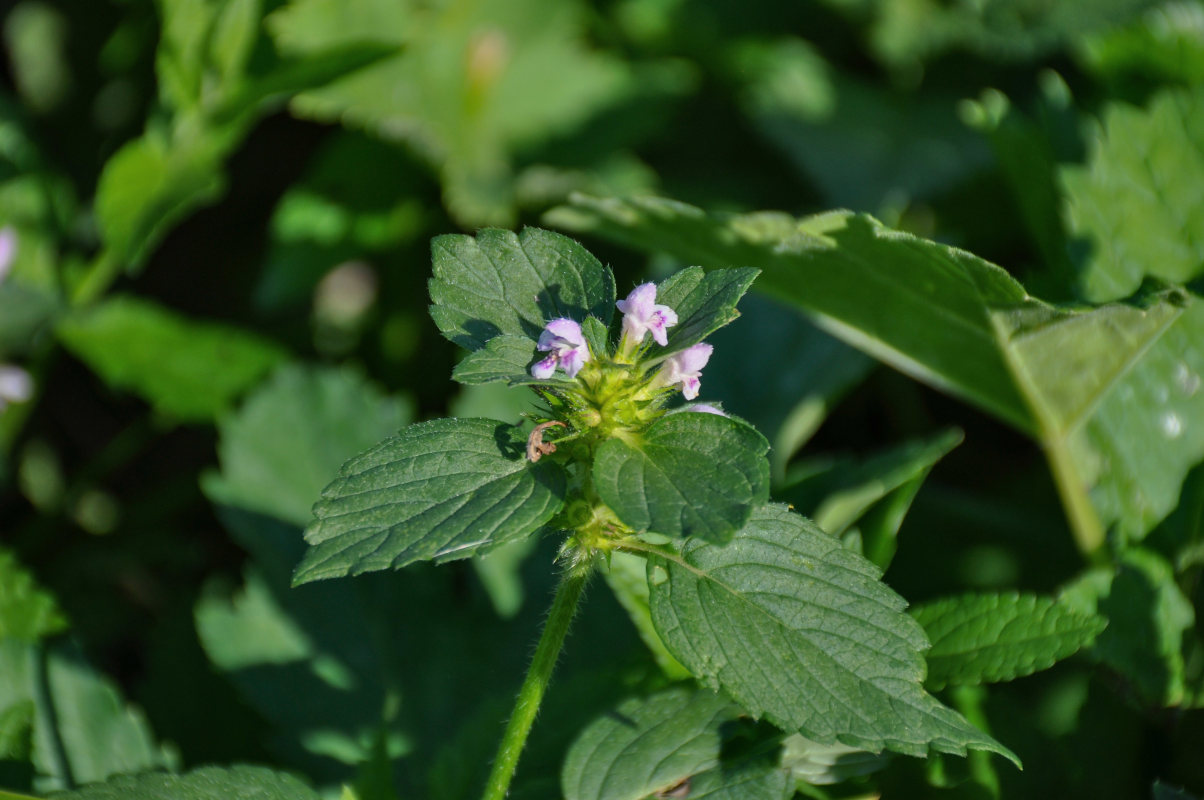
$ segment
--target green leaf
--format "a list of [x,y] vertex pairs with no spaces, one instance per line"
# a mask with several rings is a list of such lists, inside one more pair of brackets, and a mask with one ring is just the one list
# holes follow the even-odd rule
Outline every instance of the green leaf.
[[0,355],[26,351],[37,334],[44,329],[58,310],[58,302],[47,293],[19,285],[11,280],[0,283]]
[[1013,680],[1047,668],[1090,644],[1107,623],[1097,615],[1081,614],[1051,598],[1012,592],[999,594],[975,594],[939,600],[912,608],[911,613],[924,628],[933,646],[927,654],[928,672],[927,687],[936,690],[950,684],[978,684]]
[[791,734],[782,741],[782,764],[798,782],[813,785],[832,785],[881,770],[889,763],[891,756],[888,752],[877,754],[840,744],[820,744],[798,734]]
[[213,65],[221,83],[228,87],[242,78],[260,33],[261,0],[224,0],[214,19],[209,40],[209,62]]
[[966,400],[1028,432],[1043,446],[1082,549],[1092,551],[1103,545],[1104,531],[1115,524],[1125,538],[1138,539],[1173,509],[1187,469],[1204,458],[1204,427],[1192,421],[1204,418],[1204,304],[1193,294],[1172,290],[1091,310],[1058,310],[1036,300],[1002,270],[962,250],[887,229],[870,217],[837,212],[797,220],[783,214],[709,215],[695,207],[660,199],[595,199],[576,196],[573,204],[550,212],[551,221],[711,267],[746,264],[763,268],[756,285],[812,315],[827,331],[912,376]]
[[400,429],[413,414],[407,404],[387,396],[352,370],[293,365],[284,365],[250,395],[237,413],[223,417],[218,424],[221,474],[206,476],[205,486],[211,497],[219,495],[223,503],[258,512],[302,526],[310,520],[313,501],[344,461]]
[[676,554],[654,555],[648,560],[653,620],[669,650],[706,685],[724,690],[753,715],[822,743],[837,742],[875,752],[886,748],[924,757],[930,748],[963,755],[969,747],[996,752],[1016,761],[1013,754],[924,691],[926,637],[920,625],[904,613],[905,601],[879,580],[880,571],[870,562],[842,547],[840,542],[782,506],[770,505],[759,508],[730,544],[721,548],[699,540],[686,541]]
[[1178,283],[1187,283],[1204,274],[1204,198],[1198,190],[1204,182],[1204,89],[1163,91],[1150,100],[1148,110],[1113,103],[1104,110],[1102,126],[1094,129],[1087,164],[1065,167],[1061,176],[1066,195],[1066,215],[1070,232],[1084,239],[1089,253],[1078,282],[1081,295],[1094,302],[1109,301],[1133,294],[1147,275]]
[[512,426],[486,419],[442,419],[411,426],[345,463],[314,508],[315,519],[304,535],[311,546],[293,577],[295,584],[403,566],[421,560],[447,561],[466,557],[531,533],[550,520],[562,505],[566,478],[561,467],[548,461],[532,464],[526,461],[521,432]]
[[673,308],[678,316],[678,324],[668,329],[668,345],[657,353],[667,355],[686,348],[705,339],[708,335],[738,318],[737,303],[755,279],[759,271],[755,269],[734,269],[718,270],[707,273],[698,267],[691,267],[677,272],[658,286],[657,302]]
[[1156,84],[1199,85],[1204,79],[1204,9],[1195,3],[1172,3],[1152,8],[1130,24],[1106,30],[1080,40],[1077,55],[1082,65],[1118,89],[1124,88],[1128,80],[1147,78]]
[[160,414],[186,421],[207,421],[229,408],[235,400],[285,357],[282,348],[244,330],[210,322],[194,321],[147,300],[128,296],[117,297],[63,319],[57,332],[64,345],[114,387],[129,389],[144,397]]
[[1187,697],[1182,646],[1184,635],[1193,628],[1195,617],[1193,606],[1177,584],[1172,567],[1160,555],[1134,546],[1124,552],[1115,566],[1092,569],[1064,589],[1060,596],[1062,602],[1082,614],[1097,614],[1107,619],[1108,627],[1097,636],[1088,654],[1110,666],[1131,681],[1145,698],[1168,707],[1181,706]]
[[34,707],[32,742],[32,760],[39,777],[35,779],[35,788],[50,791],[70,785],[101,781],[117,774],[172,766],[173,759],[158,747],[142,713],[128,705],[114,684],[86,663],[77,645],[68,642],[49,647],[13,639],[1,639],[0,644],[0,713],[17,705],[32,703]]
[[519,234],[495,229],[482,230],[476,236],[446,235],[432,239],[433,276],[428,283],[432,300],[431,316],[446,337],[469,350],[478,350],[494,337],[505,333],[536,340],[548,320],[563,316],[580,322],[591,314],[608,324],[614,311],[615,289],[612,273],[579,244],[563,235],[528,227]]
[[105,245],[105,258],[132,272],[143,264],[153,248],[173,225],[195,209],[214,201],[224,189],[224,177],[220,168],[222,155],[215,142],[203,138],[187,142],[169,141],[163,136],[150,133],[126,144],[106,162],[97,186],[95,204],[96,221]]
[[[667,791],[689,781],[689,797],[741,797],[766,799],[787,797],[785,771],[767,759],[742,759],[743,763],[721,758],[724,743],[742,712],[738,706],[719,693],[678,686],[645,698],[631,698],[590,724],[578,736],[567,752],[560,779],[565,800],[639,800],[653,796],[673,796]],[[755,784],[762,793],[751,791]],[[767,786],[775,787],[777,791],[766,791]]]
[[768,442],[754,429],[745,423],[723,416],[699,413],[680,413],[664,416],[641,434],[608,439],[597,448],[592,474],[599,497],[610,507],[624,524],[636,530],[683,537],[699,536],[717,542],[727,541],[745,523],[753,507],[768,499],[769,469],[767,458]]
[[863,460],[853,458],[815,459],[796,465],[787,476],[796,480],[776,494],[828,533],[847,539],[853,534],[861,541],[857,550],[885,571],[893,558],[897,545],[897,533],[912,502],[932,467],[963,440],[960,430],[949,430],[928,439],[904,443]]
[[18,562],[14,554],[4,549],[0,549],[0,640],[8,638],[18,639],[30,642],[66,630],[67,622],[53,596],[37,585],[33,577]]
[[203,767],[182,775],[155,773],[119,777],[102,784],[85,787],[76,791],[57,793],[51,796],[57,800],[233,800],[319,800],[319,795],[301,781],[291,775],[261,767],[247,766],[227,767]]
[[535,360],[536,352],[536,340],[522,335],[500,335],[492,337],[484,347],[469,354],[457,364],[452,373],[453,379],[463,384],[472,385],[503,381],[510,385],[556,384],[573,385],[575,381],[562,374],[558,373],[546,379],[534,379],[528,370]]

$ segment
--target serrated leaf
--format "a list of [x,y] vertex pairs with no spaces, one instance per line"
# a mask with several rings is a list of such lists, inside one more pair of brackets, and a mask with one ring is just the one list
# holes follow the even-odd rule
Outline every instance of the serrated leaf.
[[755,429],[743,422],[713,414],[681,413],[664,416],[641,434],[607,439],[597,448],[592,476],[599,496],[626,525],[638,531],[649,531],[669,536],[687,537],[698,536],[717,542],[726,541],[744,524],[753,508],[768,499],[769,469],[767,458],[768,443]]
[[216,323],[189,319],[148,300],[120,295],[61,320],[57,333],[64,345],[114,387],[132,390],[147,400],[159,413],[184,421],[207,421],[227,409],[241,395],[285,357],[283,348],[247,331]]
[[950,684],[975,684],[1008,681],[1045,669],[1088,645],[1106,625],[1106,620],[1096,615],[1078,613],[1052,598],[1012,592],[999,594],[979,594],[939,600],[912,608],[912,615],[924,628],[933,646],[926,656],[928,667],[927,687],[936,690]]
[[67,622],[53,596],[38,585],[31,574],[19,564],[14,554],[0,547],[0,640],[8,638],[32,641],[66,630]]
[[814,316],[827,331],[914,377],[971,402],[1036,438],[1045,450],[1082,549],[1093,550],[1102,545],[1106,528],[1115,525],[1125,538],[1138,539],[1173,509],[1186,471],[1204,457],[1204,393],[1204,305],[1194,293],[1171,290],[1090,310],[1058,310],[1033,298],[1003,270],[964,251],[888,229],[868,216],[837,212],[799,219],[780,214],[709,215],[697,208],[661,199],[596,199],[575,196],[573,204],[550,212],[549,219],[572,229],[600,233],[620,241],[710,267],[746,264],[763,268],[756,285]]
[[494,336],[483,348],[470,353],[455,366],[452,375],[454,380],[467,385],[474,385],[502,381],[510,385],[558,384],[571,385],[576,382],[561,373],[557,373],[546,379],[534,379],[528,370],[535,360],[536,352],[536,341],[525,336],[511,335]]
[[708,335],[738,318],[737,304],[760,272],[752,268],[716,270],[708,273],[697,267],[690,267],[677,272],[658,286],[657,302],[673,309],[678,314],[678,324],[668,329],[668,343],[665,348],[656,350],[657,355],[676,352],[703,340]]
[[319,795],[297,778],[287,773],[251,766],[203,767],[182,775],[155,773],[133,776],[123,776],[104,783],[52,795],[57,800],[233,800],[319,800]]
[[569,749],[561,773],[561,786],[566,800],[639,800],[653,796],[671,796],[668,790],[688,784],[688,797],[767,799],[786,796],[786,772],[769,758],[722,759],[723,746],[733,724],[744,713],[730,699],[710,691],[677,686],[648,697],[627,700],[583,729]]
[[218,426],[221,473],[205,477],[206,491],[225,504],[260,512],[302,527],[310,521],[313,502],[343,462],[401,428],[413,414],[407,404],[386,395],[352,370],[313,367],[296,364],[283,366],[251,394],[237,412],[221,418]]
[[1061,176],[1066,195],[1066,215],[1070,232],[1087,240],[1088,255],[1079,277],[1080,293],[1093,302],[1110,301],[1133,294],[1147,275],[1176,283],[1187,283],[1204,273],[1204,195],[1198,189],[1204,182],[1204,89],[1163,91],[1153,97],[1147,110],[1114,103],[1104,111],[1102,126],[1093,132],[1087,164],[1065,167]]
[[432,241],[433,276],[428,283],[432,300],[431,316],[446,337],[469,350],[478,350],[494,337],[504,334],[523,336],[535,342],[548,320],[563,316],[580,322],[591,314],[608,324],[614,311],[615,291],[613,275],[596,258],[576,242],[564,236],[535,228],[525,228],[520,234],[494,229],[481,230],[476,237],[460,235],[436,236]]
[[905,601],[879,580],[880,570],[784,506],[768,505],[758,509],[729,545],[719,547],[697,540],[686,541],[673,556],[654,555],[648,559],[653,620],[670,652],[709,686],[722,688],[753,715],[822,743],[837,742],[875,752],[887,748],[922,757],[931,749],[962,754],[969,748],[993,751],[1016,761],[1014,754],[923,691],[925,636],[919,625],[904,612]]
[[1182,646],[1184,634],[1192,628],[1195,618],[1193,606],[1177,584],[1172,567],[1159,554],[1132,546],[1121,555],[1116,566],[1090,569],[1061,592],[1060,601],[1083,614],[1097,614],[1108,620],[1108,627],[1097,636],[1088,654],[1113,668],[1133,683],[1145,698],[1168,707],[1181,705],[1186,698],[1185,667]]
[[565,490],[564,469],[546,460],[535,465],[526,461],[521,434],[512,426],[486,419],[443,419],[413,425],[345,463],[314,508],[315,519],[304,535],[311,547],[294,574],[295,583],[401,567],[419,560],[445,561],[467,557],[534,532],[560,510]]

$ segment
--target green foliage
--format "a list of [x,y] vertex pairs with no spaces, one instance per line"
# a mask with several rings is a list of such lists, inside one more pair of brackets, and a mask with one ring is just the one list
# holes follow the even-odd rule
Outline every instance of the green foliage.
[[905,601],[879,581],[877,568],[801,517],[778,505],[760,507],[728,547],[717,547],[698,540],[689,541],[676,553],[649,557],[652,619],[671,653],[708,685],[726,691],[751,713],[820,742],[838,742],[877,752],[885,748],[922,756],[932,749],[965,754],[967,747],[1000,753],[1014,760],[1013,754],[923,691],[925,636],[918,624],[903,612]]
[[78,357],[95,370],[109,385],[139,393],[163,416],[184,421],[211,420],[230,407],[233,402],[284,358],[284,349],[244,330],[216,323],[191,321],[150,301],[126,296],[110,299],[97,306],[71,315],[59,323],[58,338]]
[[1049,667],[1088,645],[1107,624],[1101,617],[1077,613],[1051,598],[1014,593],[968,595],[936,601],[915,607],[910,612],[924,628],[933,646],[926,656],[928,671],[927,686],[937,690],[949,684],[976,684],[1012,680]]
[[[1104,526],[1116,524],[1125,537],[1139,539],[1171,511],[1188,468],[1204,456],[1204,429],[1184,422],[1204,413],[1197,377],[1204,372],[1204,312],[1195,295],[1176,289],[1093,310],[1059,310],[1033,298],[1001,269],[958,249],[887,229],[868,217],[837,212],[798,220],[771,213],[720,217],[683,204],[654,199],[602,200],[578,197],[574,205],[554,210],[550,219],[569,228],[593,231],[652,250],[664,250],[705,265],[751,264],[765,270],[757,285],[810,313],[832,333],[918,379],[955,394],[1033,435],[1045,448],[1081,545],[1092,550],[1102,545]],[[1156,453],[1145,446],[1150,440],[1162,442]]]
[[1183,284],[1204,274],[1204,200],[1197,189],[1204,180],[1204,90],[1161,92],[1150,100],[1148,110],[1114,103],[1104,111],[1101,127],[1093,131],[1087,164],[1065,168],[1062,174],[1067,200],[1067,220],[1071,233],[1086,240],[1087,256],[1078,282],[1082,296],[1093,302],[1114,300],[1133,294],[1146,276]]
[[57,800],[227,800],[235,796],[246,800],[316,800],[319,796],[304,783],[291,775],[261,767],[238,766],[230,768],[203,767],[182,775],[175,775],[151,773],[139,776],[123,776],[102,784],[52,795]]
[[715,415],[698,413],[671,414],[654,423],[643,435],[630,441],[622,438],[607,439],[598,449],[593,471],[598,494],[623,523],[634,529],[678,537],[698,536],[714,542],[727,542],[748,518],[752,509],[768,498],[769,470],[765,456],[769,445],[760,434],[745,423]]
[[53,596],[37,585],[33,578],[17,561],[15,556],[9,551],[0,548],[0,640],[9,639],[32,641],[60,632],[67,627],[67,623]]
[[564,470],[550,462],[531,464],[524,459],[522,433],[512,426],[486,419],[435,420],[413,425],[345,463],[314,509],[315,522],[306,530],[306,540],[311,546],[295,573],[295,583],[398,567],[420,560],[444,561],[463,558],[535,532],[558,511],[564,498]]
[[662,352],[667,354],[682,350],[698,342],[738,318],[737,304],[759,274],[757,269],[730,269],[708,273],[697,267],[681,270],[658,285],[657,298],[659,302],[673,308],[678,315],[678,323],[668,331],[668,344]]
[[640,800],[655,795],[670,796],[670,790],[687,784],[690,796],[745,798],[786,798],[785,772],[775,762],[776,746],[754,748],[735,757],[723,758],[723,750],[739,727],[740,708],[719,693],[678,687],[644,698],[632,698],[583,729],[568,751],[560,780],[565,800]]
[[557,233],[529,228],[517,236],[509,231],[485,229],[475,237],[456,235],[438,236],[432,243],[433,276],[430,281],[433,319],[447,338],[469,350],[478,350],[497,335],[512,335],[535,339],[548,320],[563,316],[580,321],[590,314],[608,324],[614,311],[615,289],[613,276],[596,258],[574,241]]

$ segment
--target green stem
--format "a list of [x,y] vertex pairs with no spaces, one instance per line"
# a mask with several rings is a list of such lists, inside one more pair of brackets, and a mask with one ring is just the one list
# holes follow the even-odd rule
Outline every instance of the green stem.
[[539,708],[590,572],[589,567],[574,567],[564,574],[558,587],[534,656],[518,695],[511,717],[501,740],[482,800],[503,800],[507,793],[520,756]]

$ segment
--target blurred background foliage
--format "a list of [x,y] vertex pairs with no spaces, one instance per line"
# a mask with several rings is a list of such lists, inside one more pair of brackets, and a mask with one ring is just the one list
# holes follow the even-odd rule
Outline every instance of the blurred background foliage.
[[[664,195],[718,212],[847,208],[1003,264],[1037,297],[1079,304],[1129,297],[1150,276],[1178,284],[1200,279],[1204,248],[1204,4],[1187,0],[820,0],[802,3],[739,0],[17,0],[0,17],[0,223],[16,233],[15,259],[0,287],[0,359],[32,374],[35,396],[0,412],[0,787],[45,792],[148,767],[254,762],[295,769],[326,790],[353,783],[361,798],[466,798],[476,794],[550,592],[555,541],[514,544],[482,560],[288,589],[310,504],[341,462],[407,422],[446,414],[516,419],[529,396],[495,386],[458,388],[447,377],[460,353],[437,334],[426,313],[431,235],[537,223],[572,196]],[[896,759],[840,773],[841,757],[796,743],[800,790],[812,797],[861,796],[869,770],[889,797],[1171,797],[1174,786],[1204,794],[1204,656],[1197,619],[1204,599],[1204,469],[1192,469],[1173,508],[1118,565],[1085,571],[1040,449],[1010,428],[849,348],[776,299],[751,295],[741,320],[716,336],[705,389],[770,437],[777,494],[888,568],[886,580],[913,603],[970,590],[1057,592],[1111,620],[1092,651],[1030,678],[942,696],[1021,755],[1024,773],[982,758]],[[556,797],[566,745],[598,712],[680,675],[669,655],[641,643],[640,598],[617,567],[609,578],[618,599],[595,584],[520,770],[516,798]],[[680,266],[676,260],[585,237],[625,288]]]

